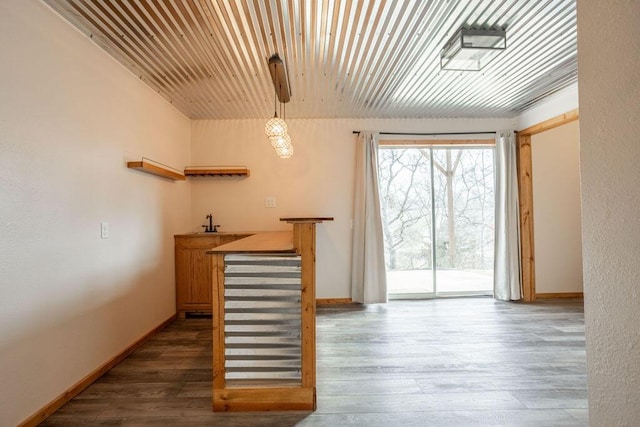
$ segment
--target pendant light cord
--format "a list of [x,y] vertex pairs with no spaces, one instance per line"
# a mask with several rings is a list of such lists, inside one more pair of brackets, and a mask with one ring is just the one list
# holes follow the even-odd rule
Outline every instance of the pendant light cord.
[[[277,90],[274,83],[274,117],[277,117],[277,103],[276,105],[277,99]],[[276,76],[276,66],[274,62],[274,68],[273,75]]]
[[[280,102],[279,104],[280,108],[280,115],[283,119],[284,121],[284,117],[282,113],[282,107],[283,109],[282,105],[284,105]],[[281,92],[281,85],[279,85],[279,88]],[[275,85],[274,86],[275,88]]]

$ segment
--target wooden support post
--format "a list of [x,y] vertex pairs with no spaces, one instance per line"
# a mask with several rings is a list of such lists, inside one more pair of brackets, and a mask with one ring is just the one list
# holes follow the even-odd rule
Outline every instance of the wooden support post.
[[520,219],[521,259],[522,297],[524,301],[530,302],[535,300],[535,261],[534,240],[533,217],[533,191],[532,176],[531,135],[517,135],[517,152]]
[[212,294],[214,299],[212,303],[213,341],[213,386],[214,396],[216,390],[224,389],[226,385],[225,374],[225,346],[224,323],[224,271],[225,267],[224,258],[224,253],[212,255],[215,258],[213,264],[214,268],[212,273],[213,281],[213,285]]
[[[296,244],[296,251],[301,257],[302,263],[301,268],[302,283],[301,304],[302,326],[301,334],[302,348],[302,388],[306,388],[313,389],[313,408],[316,409],[316,333],[315,316],[316,312],[315,299],[315,223],[295,223],[294,225],[294,244]],[[296,235],[299,239],[295,239]]]

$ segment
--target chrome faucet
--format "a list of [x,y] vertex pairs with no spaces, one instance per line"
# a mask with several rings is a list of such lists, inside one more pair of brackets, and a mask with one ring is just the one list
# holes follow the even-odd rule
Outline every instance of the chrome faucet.
[[213,218],[212,214],[209,214],[205,217],[209,220],[209,224],[207,225],[202,225],[202,226],[205,230],[203,231],[208,232],[218,232],[217,227],[221,226],[219,225],[213,224]]

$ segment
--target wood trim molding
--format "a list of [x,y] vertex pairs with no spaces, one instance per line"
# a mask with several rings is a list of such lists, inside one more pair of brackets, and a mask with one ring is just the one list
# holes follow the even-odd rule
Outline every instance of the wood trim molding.
[[566,292],[564,293],[537,293],[536,296],[537,299],[547,299],[568,298],[582,298],[584,297],[583,292]]
[[316,299],[316,305],[330,305],[349,304],[353,304],[353,302],[352,298],[318,298],[320,299]]
[[530,302],[544,294],[535,294],[535,255],[534,236],[533,199],[532,163],[531,136],[563,125],[578,120],[580,112],[576,109],[519,131],[517,135],[517,163],[519,192],[521,256],[521,277],[522,281],[523,301]]
[[558,116],[552,118],[524,129],[518,131],[518,135],[534,135],[563,125],[574,121],[579,119],[579,110],[575,109],[568,112]]
[[135,341],[111,359],[106,362],[90,373],[24,421],[18,427],[29,427],[36,426],[41,423],[47,418],[79,394],[90,385],[129,356],[151,338],[177,318],[177,313],[173,315]]

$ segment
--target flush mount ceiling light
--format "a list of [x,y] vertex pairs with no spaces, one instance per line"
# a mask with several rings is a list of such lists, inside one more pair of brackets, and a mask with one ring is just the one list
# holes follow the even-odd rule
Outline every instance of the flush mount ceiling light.
[[282,158],[288,158],[292,156],[293,152],[293,147],[288,133],[288,128],[286,123],[283,118],[278,117],[277,110],[277,104],[279,100],[282,112],[282,105],[290,101],[290,91],[286,69],[283,62],[276,53],[269,58],[268,63],[271,76],[274,88],[274,117],[267,121],[265,128],[265,132],[277,154]]
[[456,70],[477,71],[481,69],[497,55],[506,49],[506,31],[494,29],[489,30],[460,28],[446,44],[440,53],[440,61],[441,69],[448,70]]

